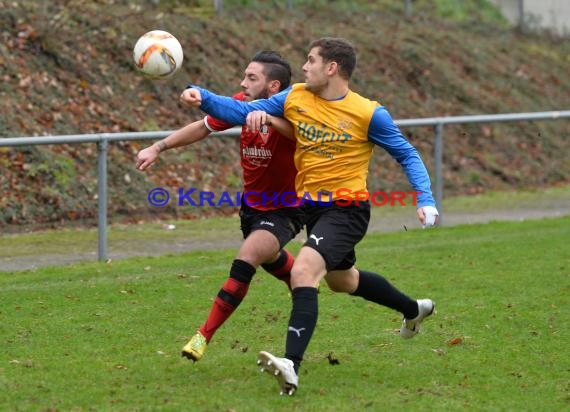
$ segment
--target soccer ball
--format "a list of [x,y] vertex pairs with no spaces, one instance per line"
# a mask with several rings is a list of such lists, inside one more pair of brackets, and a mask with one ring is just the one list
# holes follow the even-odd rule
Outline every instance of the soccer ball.
[[146,76],[152,79],[165,79],[170,77],[181,67],[183,60],[183,51],[179,42],[173,35],[168,32],[160,30],[154,30],[146,33],[139,38],[134,47],[133,52],[133,57],[136,68]]

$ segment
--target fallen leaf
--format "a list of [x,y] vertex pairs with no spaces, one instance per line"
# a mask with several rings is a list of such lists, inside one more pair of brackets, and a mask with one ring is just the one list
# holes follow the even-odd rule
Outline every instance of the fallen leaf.
[[459,337],[457,338],[455,338],[449,341],[448,344],[452,346],[454,345],[458,345],[462,343],[463,342],[463,338]]

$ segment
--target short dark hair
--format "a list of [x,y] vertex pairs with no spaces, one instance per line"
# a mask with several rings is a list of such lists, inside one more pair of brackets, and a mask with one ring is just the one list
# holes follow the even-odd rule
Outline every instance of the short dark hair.
[[309,47],[309,50],[317,47],[320,49],[319,54],[325,62],[335,62],[340,66],[339,71],[340,75],[348,81],[351,77],[356,65],[356,51],[353,45],[347,40],[342,38],[324,37],[312,42]]
[[264,67],[264,72],[269,80],[278,80],[280,83],[280,91],[286,89],[291,83],[292,72],[290,64],[278,53],[274,51],[268,51],[266,50],[257,52],[250,61],[261,63]]

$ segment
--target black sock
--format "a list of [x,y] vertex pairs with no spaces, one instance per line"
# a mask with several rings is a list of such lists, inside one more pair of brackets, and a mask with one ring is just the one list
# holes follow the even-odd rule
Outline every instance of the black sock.
[[359,270],[360,275],[358,287],[351,295],[358,296],[373,302],[401,312],[407,319],[414,319],[418,314],[418,307],[417,302],[406,295],[397,289],[381,276],[375,273]]
[[318,300],[317,289],[313,287],[299,287],[292,290],[292,309],[288,326],[288,331],[286,341],[286,350],[285,357],[293,361],[296,373],[297,373],[304,354],[308,346],[316,325],[318,316]]
[[241,282],[249,284],[257,269],[247,262],[239,259],[234,259],[234,260],[230,269],[230,276]]
[[292,254],[285,249],[281,249],[278,259],[272,263],[266,263],[261,265],[263,269],[278,279],[286,283],[289,289],[291,289],[290,276],[290,271],[292,267],[294,262],[294,258]]

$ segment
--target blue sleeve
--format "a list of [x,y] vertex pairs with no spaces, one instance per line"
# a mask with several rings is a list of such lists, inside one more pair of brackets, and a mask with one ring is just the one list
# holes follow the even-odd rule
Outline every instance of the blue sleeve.
[[430,178],[426,168],[416,148],[409,143],[393,120],[390,114],[384,107],[380,106],[375,111],[372,117],[368,133],[368,140],[386,150],[402,167],[412,187],[416,191],[421,193],[417,195],[417,207],[430,206],[436,206],[435,201],[432,194]]
[[261,99],[250,102],[245,102],[236,100],[230,97],[220,96],[209,91],[195,86],[192,86],[200,91],[202,99],[200,108],[206,113],[218,119],[234,125],[241,125],[245,124],[248,113],[255,110],[262,110],[273,116],[279,117],[283,117],[285,100],[290,90],[290,88],[284,90],[268,99]]

